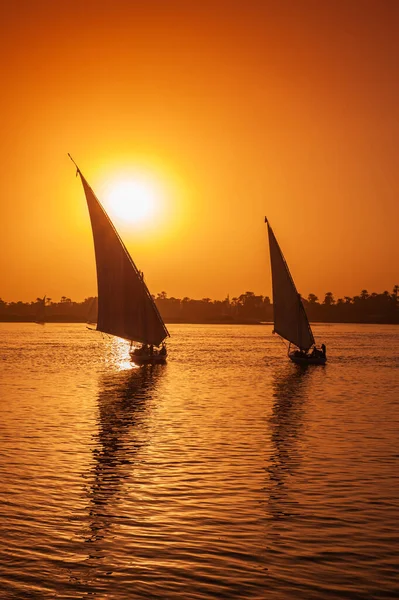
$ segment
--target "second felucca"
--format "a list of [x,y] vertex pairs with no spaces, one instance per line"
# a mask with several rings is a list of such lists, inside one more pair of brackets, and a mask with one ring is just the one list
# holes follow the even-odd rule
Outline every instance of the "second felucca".
[[[267,218],[265,217],[268,229],[270,255],[272,276],[274,323],[274,332],[289,342],[288,355],[293,362],[303,365],[311,364],[324,365],[327,361],[325,344],[321,344],[321,349],[317,349],[311,327],[300,295],[297,290],[287,264]],[[291,343],[298,349],[291,351]]]

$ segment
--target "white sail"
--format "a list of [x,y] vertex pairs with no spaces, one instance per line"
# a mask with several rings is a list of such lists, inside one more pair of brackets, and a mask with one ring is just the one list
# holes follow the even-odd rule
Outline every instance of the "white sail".
[[265,219],[268,226],[269,243],[272,275],[273,300],[274,322],[274,331],[283,338],[294,344],[299,348],[307,351],[315,342],[311,328],[303,305],[285,260],[269,222]]

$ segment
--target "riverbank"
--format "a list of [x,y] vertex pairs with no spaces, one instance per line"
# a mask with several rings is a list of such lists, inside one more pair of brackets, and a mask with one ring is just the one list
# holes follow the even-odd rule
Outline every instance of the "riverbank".
[[[253,319],[227,319],[218,319],[198,320],[192,319],[188,320],[174,319],[165,319],[166,324],[193,324],[220,325],[224,324],[229,325],[273,325],[273,321],[261,321]],[[362,324],[399,325],[399,321],[383,320],[369,320],[365,319],[351,320],[320,320],[311,319],[310,324]],[[90,325],[96,324],[94,323],[88,323],[84,318],[65,316],[53,316],[45,320],[46,323],[84,323]],[[36,319],[14,315],[0,317],[0,323],[36,323]],[[45,323],[37,323],[43,325]]]

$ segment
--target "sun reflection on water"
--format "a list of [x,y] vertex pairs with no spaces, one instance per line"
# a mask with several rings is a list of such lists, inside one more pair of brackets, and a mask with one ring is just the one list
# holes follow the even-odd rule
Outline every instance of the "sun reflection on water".
[[118,371],[126,371],[135,369],[139,369],[139,366],[133,363],[130,356],[130,343],[126,340],[112,336],[112,338],[108,338],[109,342],[109,352],[106,358],[106,363],[108,367],[112,367]]

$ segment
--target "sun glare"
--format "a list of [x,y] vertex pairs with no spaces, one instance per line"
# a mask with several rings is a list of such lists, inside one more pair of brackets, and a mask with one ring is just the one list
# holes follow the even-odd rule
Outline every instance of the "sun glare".
[[111,215],[124,221],[130,223],[142,223],[150,219],[154,212],[157,198],[155,187],[148,182],[137,180],[129,180],[125,179],[114,183],[108,186],[108,188],[105,200],[107,208]]

